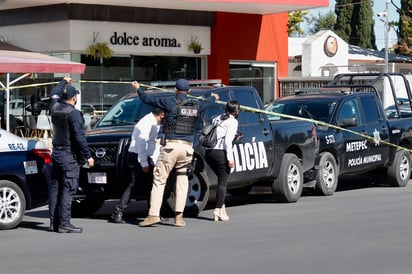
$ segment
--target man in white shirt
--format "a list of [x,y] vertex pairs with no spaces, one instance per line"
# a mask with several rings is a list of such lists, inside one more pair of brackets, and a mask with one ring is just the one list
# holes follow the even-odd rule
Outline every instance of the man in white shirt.
[[[123,219],[123,214],[127,207],[130,200],[130,195],[132,190],[135,185],[137,176],[142,179],[141,185],[147,181],[150,186],[152,185],[152,172],[155,161],[156,162],[159,152],[156,142],[160,125],[160,123],[165,116],[164,111],[158,108],[154,108],[151,113],[149,113],[142,118],[135,126],[131,138],[130,145],[128,151],[127,160],[130,171],[130,182],[124,192],[114,212],[111,217],[111,220],[115,223],[125,223]],[[150,193],[150,189],[148,189],[148,193]]]

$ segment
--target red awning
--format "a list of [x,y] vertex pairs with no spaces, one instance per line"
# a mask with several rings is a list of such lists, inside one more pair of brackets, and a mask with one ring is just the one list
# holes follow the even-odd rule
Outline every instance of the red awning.
[[21,51],[0,50],[0,72],[5,73],[74,73],[83,74],[85,70],[85,64],[68,61],[58,58],[38,53]]
[[[6,49],[4,43],[1,43],[0,58],[0,73],[7,73],[7,81],[5,85],[0,81],[0,87],[3,87],[6,91],[6,113],[9,113],[10,91],[10,85],[11,85],[32,73],[66,73],[83,74],[85,71],[85,64],[68,61],[58,58],[39,53],[32,52],[17,48],[9,48],[14,46],[8,44]],[[10,73],[22,73],[23,75],[12,81],[10,81]],[[10,129],[10,117],[8,114],[5,120],[6,120],[6,128],[8,132]]]

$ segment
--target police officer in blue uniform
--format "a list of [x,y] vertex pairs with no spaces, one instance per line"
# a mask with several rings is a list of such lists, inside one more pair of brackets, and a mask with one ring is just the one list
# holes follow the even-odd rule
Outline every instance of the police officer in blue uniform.
[[52,91],[51,113],[53,126],[53,134],[52,167],[49,194],[50,230],[56,231],[60,233],[82,233],[82,228],[71,225],[71,205],[73,197],[77,190],[80,170],[80,166],[85,164],[91,167],[95,164],[86,140],[84,128],[84,119],[82,113],[75,108],[79,91],[69,84],[72,80],[66,76]]

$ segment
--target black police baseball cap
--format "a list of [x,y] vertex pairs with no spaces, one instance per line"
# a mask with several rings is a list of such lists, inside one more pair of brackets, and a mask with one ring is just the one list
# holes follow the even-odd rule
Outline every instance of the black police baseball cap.
[[80,93],[76,88],[70,85],[68,85],[64,88],[62,96],[64,99],[68,99],[71,98]]
[[189,82],[185,79],[178,79],[176,82],[175,86],[177,90],[182,91],[188,91],[190,87]]

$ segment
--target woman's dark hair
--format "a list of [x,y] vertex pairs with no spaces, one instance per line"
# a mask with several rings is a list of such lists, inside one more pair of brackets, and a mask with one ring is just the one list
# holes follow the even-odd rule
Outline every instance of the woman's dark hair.
[[225,113],[220,116],[221,120],[225,120],[228,119],[230,114],[237,118],[240,111],[240,105],[238,101],[236,100],[231,100],[227,102],[225,109]]

